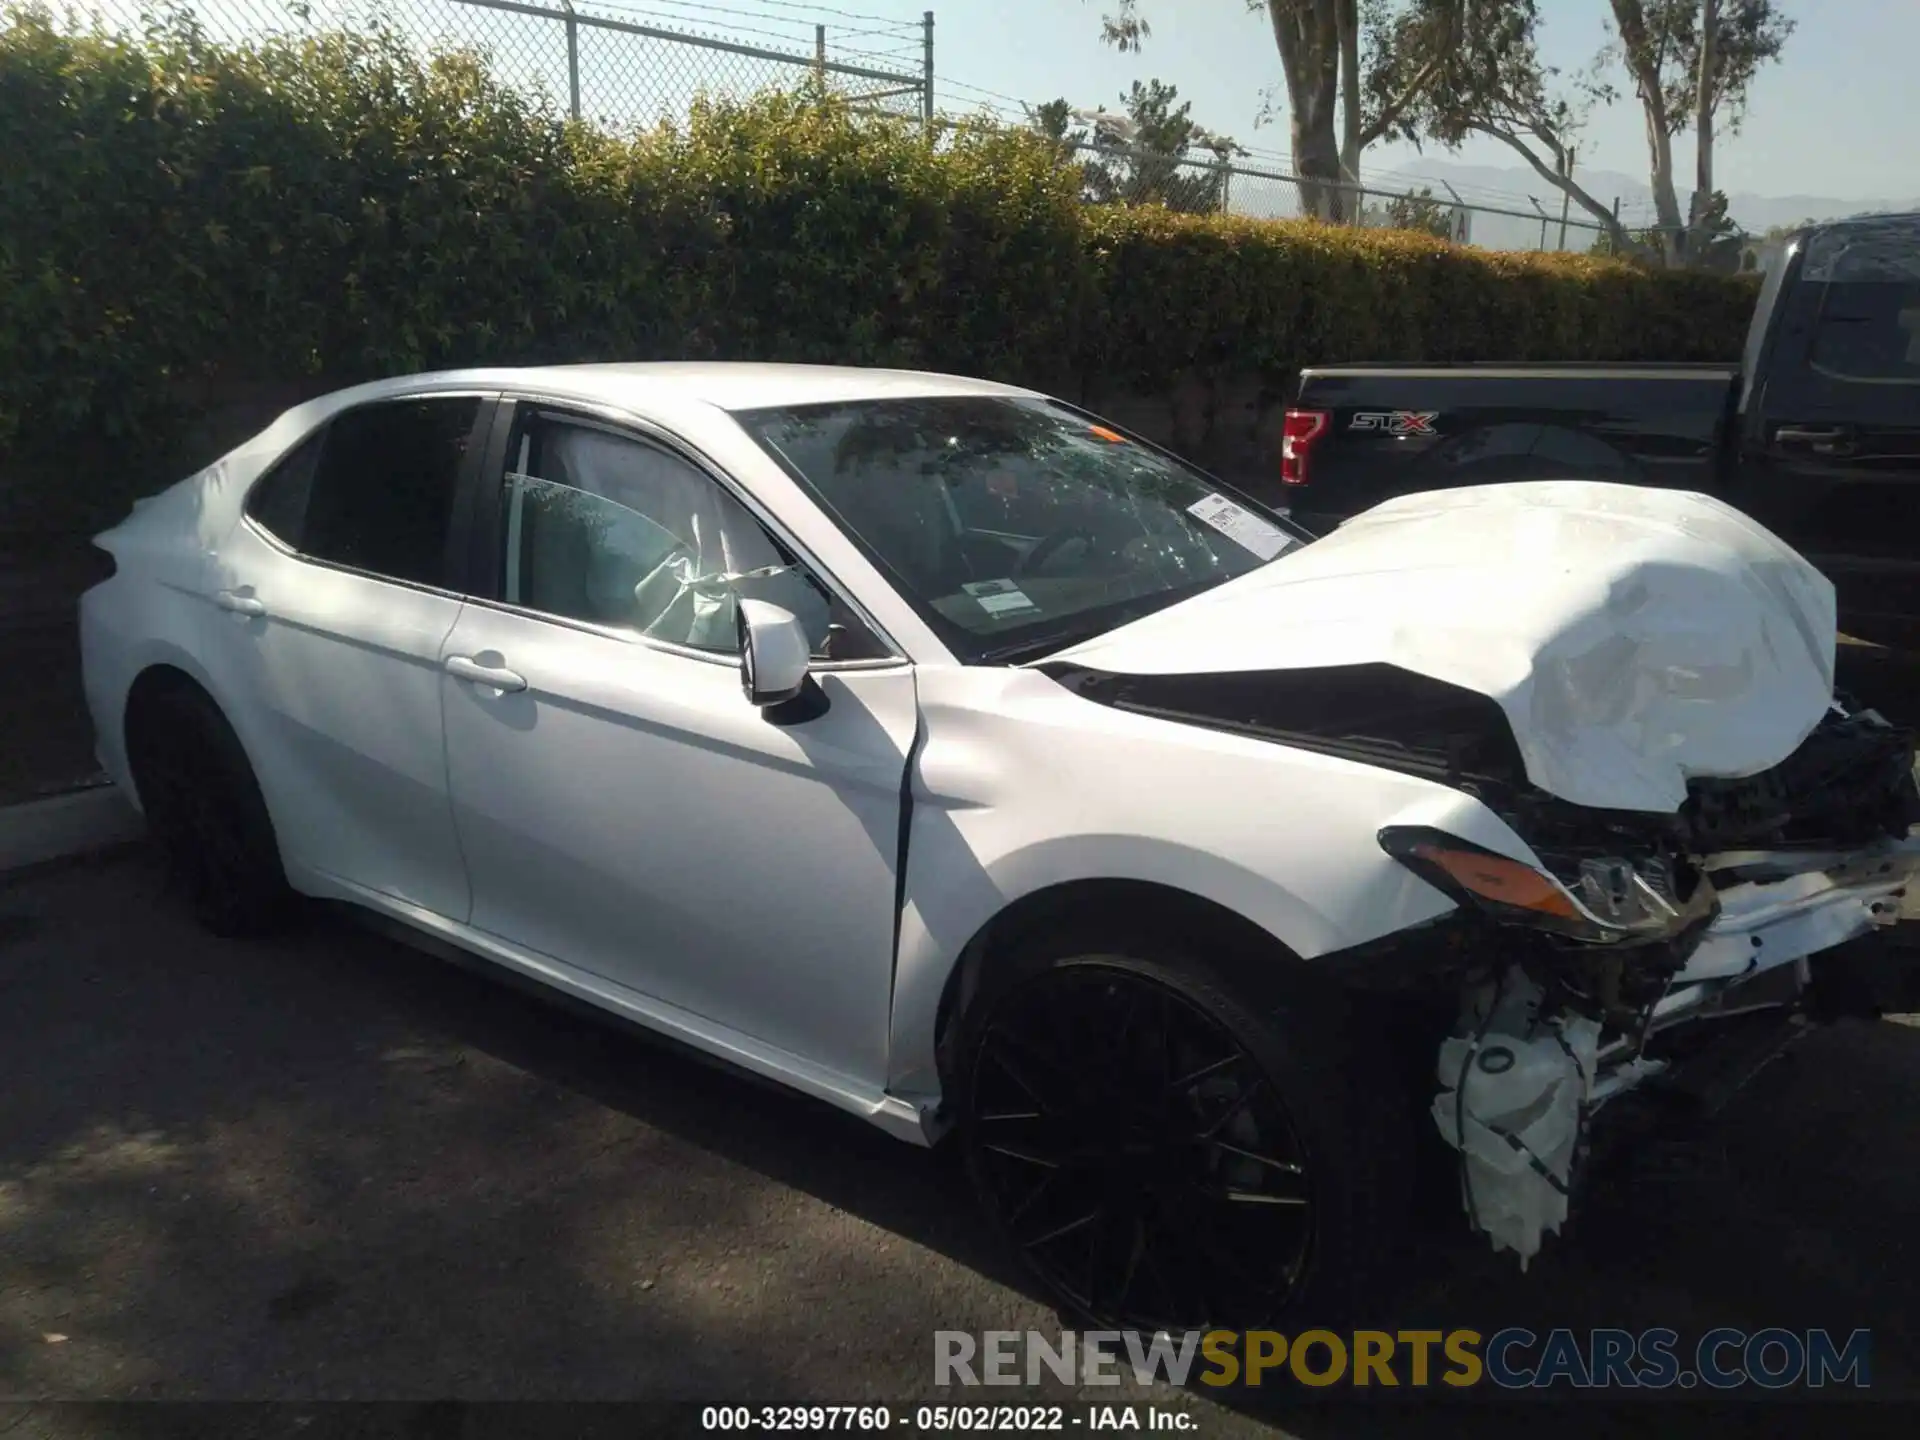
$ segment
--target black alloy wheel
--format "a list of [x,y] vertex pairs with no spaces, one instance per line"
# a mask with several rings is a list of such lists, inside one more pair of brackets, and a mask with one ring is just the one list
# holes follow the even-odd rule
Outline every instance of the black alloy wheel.
[[150,832],[164,859],[169,884],[185,899],[204,928],[223,936],[255,934],[272,928],[285,917],[293,897],[287,885],[271,820],[246,754],[216,705],[198,692],[179,687],[152,698],[129,736],[129,757]]
[[1000,1226],[1042,1283],[1073,1311],[1106,1327],[1150,1331],[1261,1324],[1287,1305],[1313,1258],[1316,1208],[1305,1148],[1268,1072],[1219,1016],[1179,989],[1116,958],[1084,960],[1047,969],[1019,983],[995,1002],[972,1047],[965,1127],[975,1183]]

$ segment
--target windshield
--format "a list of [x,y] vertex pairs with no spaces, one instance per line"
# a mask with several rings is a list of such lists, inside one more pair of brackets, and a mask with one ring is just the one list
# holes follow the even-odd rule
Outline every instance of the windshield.
[[736,413],[734,418],[832,514],[965,663],[995,663],[1034,657],[1097,634],[1256,569],[1307,537],[1200,473],[1062,405],[1032,397],[966,396],[870,400]]

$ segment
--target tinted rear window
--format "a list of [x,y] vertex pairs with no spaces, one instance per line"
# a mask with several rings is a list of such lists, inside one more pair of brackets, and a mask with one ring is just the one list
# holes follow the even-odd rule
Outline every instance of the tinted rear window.
[[301,548],[312,483],[324,439],[324,430],[311,435],[282,460],[255,485],[247,500],[246,513],[283,543],[295,549]]
[[462,464],[475,427],[480,403],[477,397],[438,397],[370,405],[341,414],[328,428],[312,483],[299,548],[308,555],[385,576],[444,587],[448,542]]
[[1909,220],[1847,227],[1816,235],[1810,242],[1803,278],[1822,287],[1810,358],[1812,367],[1831,378],[1855,382],[1920,384],[1920,225]]

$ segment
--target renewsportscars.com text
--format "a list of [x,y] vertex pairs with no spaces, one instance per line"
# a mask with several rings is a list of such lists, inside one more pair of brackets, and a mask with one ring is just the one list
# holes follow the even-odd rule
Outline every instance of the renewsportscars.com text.
[[1712,1329],[1690,1341],[1668,1328],[1534,1331],[1511,1326],[1489,1333],[1469,1329],[1333,1330],[1157,1333],[1124,1332],[938,1331],[934,1338],[934,1384],[945,1387],[1038,1385],[1049,1379],[1077,1385],[1165,1382],[1179,1387],[1192,1382],[1216,1387],[1276,1385],[1381,1387],[1694,1389],[1870,1387],[1872,1338],[1868,1330]]

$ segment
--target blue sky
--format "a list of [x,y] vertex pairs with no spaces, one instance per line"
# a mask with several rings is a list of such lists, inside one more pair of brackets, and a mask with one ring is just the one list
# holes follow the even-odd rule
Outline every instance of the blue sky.
[[[1098,41],[1101,0],[936,0],[936,64],[943,110],[966,100],[1006,104],[980,92],[1033,101],[1065,95],[1080,105],[1113,104],[1132,79],[1157,76],[1177,85],[1200,122],[1277,156],[1288,150],[1283,111],[1265,127],[1255,127],[1263,90],[1279,82],[1279,65],[1265,17],[1247,12],[1243,0],[1142,0],[1154,32],[1141,56],[1119,56]],[[1780,64],[1765,72],[1753,91],[1750,118],[1741,135],[1718,146],[1717,179],[1729,191],[1905,200],[1920,197],[1920,81],[1913,56],[1920,53],[1920,0],[1779,0],[1800,23]],[[759,11],[769,31],[806,34],[815,20],[828,23],[829,45],[892,50],[905,31],[851,36],[874,25],[851,14],[917,24],[927,0],[833,0],[841,14],[777,0],[713,0],[702,28],[756,24],[747,14]],[[1602,44],[1606,0],[1541,0],[1543,49],[1551,64],[1584,67]],[[1637,106],[1624,102],[1594,116],[1582,140],[1580,164],[1645,177],[1648,165]],[[1491,142],[1469,145],[1459,157],[1465,163],[1507,166],[1521,162]],[[1407,147],[1371,149],[1365,170],[1385,175],[1414,156]],[[698,18],[702,8],[669,0],[615,0],[618,4]],[[1691,146],[1681,146],[1684,174],[1691,174]]]

